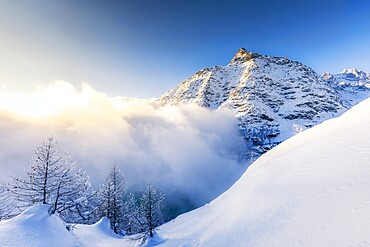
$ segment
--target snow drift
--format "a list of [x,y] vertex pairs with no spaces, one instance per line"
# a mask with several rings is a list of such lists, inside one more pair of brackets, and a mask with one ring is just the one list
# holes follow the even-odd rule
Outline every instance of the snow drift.
[[19,215],[12,219],[0,222],[0,246],[5,247],[21,246],[34,247],[48,247],[52,246],[54,247],[79,246],[77,240],[73,234],[67,230],[64,222],[56,215],[49,215],[48,211],[50,207],[49,205],[38,205],[29,208]]
[[110,225],[109,218],[104,217],[99,221],[92,225],[83,225],[81,224],[75,225],[73,231],[79,240],[82,246],[92,246],[97,247],[112,246],[110,247],[117,246],[121,246],[132,242],[128,239],[123,240],[121,236],[117,235],[111,230]]
[[230,189],[208,205],[183,215],[161,227],[159,235],[166,240],[162,246],[311,246],[370,246],[370,141],[370,98],[353,108],[339,118],[327,121],[284,142],[258,159]]

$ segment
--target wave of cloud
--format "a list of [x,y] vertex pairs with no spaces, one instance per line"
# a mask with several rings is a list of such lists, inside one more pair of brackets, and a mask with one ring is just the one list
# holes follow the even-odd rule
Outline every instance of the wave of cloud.
[[33,149],[51,134],[60,142],[60,151],[69,153],[79,166],[86,170],[96,185],[102,182],[113,164],[118,164],[126,176],[128,184],[132,189],[139,188],[149,180],[163,189],[169,199],[177,199],[183,196],[191,206],[199,206],[209,201],[227,189],[245,171],[245,163],[241,157],[245,147],[238,131],[237,122],[232,111],[212,111],[193,105],[155,107],[150,100],[129,99],[120,97],[109,97],[85,84],[78,90],[67,82],[59,81],[28,95],[0,94],[0,175],[12,173],[21,174],[26,164],[31,161]]

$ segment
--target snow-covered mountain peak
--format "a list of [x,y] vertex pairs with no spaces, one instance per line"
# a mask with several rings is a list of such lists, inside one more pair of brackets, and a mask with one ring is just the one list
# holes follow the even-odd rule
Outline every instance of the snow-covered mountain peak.
[[339,74],[341,74],[343,79],[358,81],[358,80],[368,78],[366,79],[370,79],[370,74],[358,69],[354,68],[350,69],[345,69]]
[[261,57],[261,55],[257,53],[249,52],[244,48],[240,48],[236,54],[234,56],[230,62],[230,64],[241,62],[246,62],[254,58]]
[[327,72],[322,75],[322,77],[326,80],[333,81],[337,81],[337,83],[341,83],[345,82],[346,84],[350,83],[351,84],[358,82],[370,82],[370,73],[367,73],[361,70],[354,68],[350,69],[345,69],[341,72],[337,74],[332,74]]
[[241,47],[230,63],[225,66],[217,66],[202,69],[173,89],[161,96],[157,102],[162,105],[171,104],[192,103],[212,109],[226,108],[232,109],[239,120],[241,130],[250,148],[248,152],[257,153],[251,157],[257,157],[262,153],[289,137],[295,132],[295,126],[302,126],[298,129],[310,127],[327,119],[337,115],[345,109],[337,92],[332,88],[315,72],[310,68],[299,62],[291,60],[285,57],[275,57],[249,52]]

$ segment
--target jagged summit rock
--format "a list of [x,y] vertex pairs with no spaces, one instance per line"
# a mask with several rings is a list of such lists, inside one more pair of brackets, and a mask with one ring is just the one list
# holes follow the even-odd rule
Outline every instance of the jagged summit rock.
[[240,128],[249,148],[247,154],[252,160],[281,142],[293,135],[296,131],[311,127],[325,120],[339,115],[356,102],[350,102],[330,83],[310,68],[302,63],[283,57],[276,57],[250,52],[241,47],[227,66],[217,66],[202,69],[159,98],[158,103],[163,105],[172,104],[192,103],[212,109],[226,108],[234,110],[235,114],[239,121]]
[[240,48],[236,54],[234,56],[230,62],[231,64],[233,63],[242,62],[246,62],[254,58],[260,57],[261,55],[257,53],[249,52],[244,48]]

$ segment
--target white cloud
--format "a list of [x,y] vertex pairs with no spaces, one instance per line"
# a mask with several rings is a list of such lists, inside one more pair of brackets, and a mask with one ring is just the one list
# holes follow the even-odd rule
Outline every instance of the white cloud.
[[[0,172],[3,176],[11,172],[21,174],[25,165],[31,161],[33,149],[51,134],[59,141],[61,151],[70,153],[79,166],[86,170],[96,184],[102,182],[107,174],[107,170],[114,164],[118,164],[125,174],[130,186],[134,188],[142,185],[149,180],[161,187],[170,199],[176,194],[187,197],[190,204],[200,205],[209,201],[228,188],[245,171],[245,164],[240,157],[245,147],[238,131],[237,122],[232,112],[226,111],[212,111],[193,105],[171,106],[156,108],[147,100],[129,99],[116,97],[112,98],[103,93],[96,91],[84,83],[81,92],[68,83],[59,81],[33,94],[20,96],[8,95],[1,100],[0,127]],[[28,104],[24,106],[16,101],[17,108],[12,108],[12,100],[21,99]],[[32,107],[41,107],[45,107],[42,111],[36,109],[37,114],[32,118]],[[37,99],[37,104],[33,104],[30,100]]]

